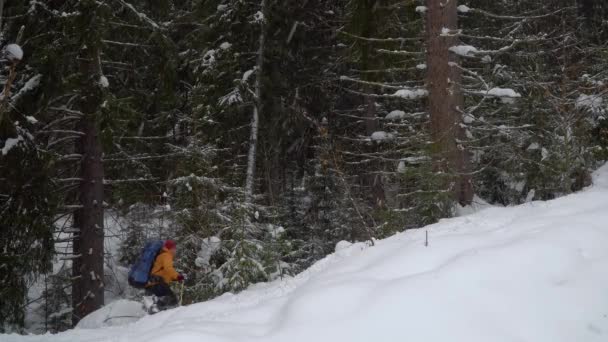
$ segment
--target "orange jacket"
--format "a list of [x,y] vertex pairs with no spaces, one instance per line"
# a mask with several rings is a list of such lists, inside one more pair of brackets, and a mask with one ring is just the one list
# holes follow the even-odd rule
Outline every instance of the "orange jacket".
[[167,249],[163,247],[160,253],[156,258],[150,274],[153,276],[157,276],[163,279],[166,284],[170,284],[172,282],[177,280],[179,275],[175,270],[173,264],[174,255]]

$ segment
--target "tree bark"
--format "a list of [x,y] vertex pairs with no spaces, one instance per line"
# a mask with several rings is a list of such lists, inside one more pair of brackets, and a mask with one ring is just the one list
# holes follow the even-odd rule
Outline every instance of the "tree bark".
[[442,35],[444,28],[451,29],[454,33],[458,28],[457,0],[427,0],[427,16],[426,20],[427,30],[427,85],[429,93],[429,112],[431,120],[431,132],[435,146],[435,151],[438,171],[447,173],[450,177],[450,188],[453,192],[455,200],[464,205],[472,203],[473,191],[470,173],[470,157],[461,142],[465,136],[462,126],[463,95],[460,86],[462,77],[461,71],[457,66],[459,60],[456,54],[450,53],[449,48],[458,44],[457,37],[449,35]]
[[91,44],[86,48],[82,50],[80,68],[83,79],[80,107],[83,116],[79,124],[79,129],[84,134],[77,142],[76,150],[82,157],[80,168],[79,202],[81,208],[77,210],[74,216],[74,226],[78,231],[74,236],[73,252],[76,257],[73,261],[73,270],[72,299],[73,311],[72,320],[74,325],[81,319],[90,313],[100,308],[104,303],[104,229],[103,186],[104,170],[102,160],[102,148],[97,125],[97,115],[102,99],[102,91],[99,84],[99,80],[101,76],[99,53],[99,49]]

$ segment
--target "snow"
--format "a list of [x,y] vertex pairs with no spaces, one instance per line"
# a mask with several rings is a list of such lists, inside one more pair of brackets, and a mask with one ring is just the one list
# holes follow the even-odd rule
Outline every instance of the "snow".
[[247,82],[251,76],[254,72],[256,70],[250,69],[252,70],[248,70],[243,74],[242,79],[243,82]]
[[202,65],[205,66],[213,66],[216,62],[216,50],[212,49],[211,49],[204,54],[202,61],[203,62]]
[[254,22],[259,23],[263,21],[264,21],[265,18],[263,13],[261,11],[257,11],[254,15]]
[[428,91],[424,89],[418,88],[417,89],[413,88],[414,89],[401,89],[394,93],[393,96],[402,98],[407,99],[416,99],[420,98],[425,97],[428,95]]
[[410,164],[418,164],[422,162],[429,161],[430,159],[430,157],[426,156],[410,156],[412,157],[407,157],[402,159],[403,162]]
[[5,48],[5,53],[8,60],[13,62],[17,61],[21,61],[23,58],[23,51],[21,47],[19,45],[15,44],[8,44]]
[[375,131],[377,132],[373,132],[370,137],[372,141],[381,142],[391,140],[394,138],[394,135],[390,133],[388,133],[384,131]]
[[521,97],[521,94],[517,93],[515,90],[508,88],[502,88],[496,87],[488,90],[489,91],[482,92],[483,95],[488,96],[500,97],[517,98]]
[[474,214],[482,210],[494,207],[494,206],[490,204],[481,198],[476,195],[474,195],[473,199],[471,204],[466,206],[459,205],[455,208],[455,212],[456,216],[465,216]]
[[471,11],[471,8],[467,7],[469,6],[464,5],[460,5],[457,7],[457,11],[461,13],[467,13]]
[[203,239],[200,249],[195,260],[195,264],[199,267],[208,266],[210,263],[210,259],[215,252],[221,248],[221,239],[215,236],[214,236]]
[[142,303],[128,300],[118,300],[90,314],[81,320],[76,327],[76,329],[96,329],[104,327],[117,326],[135,322],[146,315]]
[[463,122],[466,124],[470,124],[474,122],[475,121],[475,117],[471,114],[468,114],[468,113],[463,116]]
[[42,78],[42,74],[37,74],[28,80],[23,87],[21,87],[17,93],[12,97],[12,101],[15,101],[22,97],[26,93],[31,91],[38,87]]
[[235,88],[228,94],[222,97],[218,102],[221,106],[231,105],[243,102],[242,97],[238,88]]
[[428,8],[425,6],[417,6],[415,9],[416,12],[419,13],[426,13],[426,12]]
[[336,253],[349,248],[353,245],[353,243],[346,241],[342,240],[337,243],[335,247],[335,251]]
[[526,198],[525,202],[527,203],[532,201],[533,200],[535,196],[535,191],[536,193],[535,189],[533,189],[529,191],[526,197]]
[[109,82],[107,78],[108,77],[101,75],[99,81],[99,85],[103,88],[108,88],[109,86]]
[[421,64],[416,65],[416,68],[420,70],[424,70],[428,67],[427,66],[425,63],[421,63]]
[[[1,335],[2,342],[78,342],[109,341],[149,342],[173,341],[186,342],[205,341],[210,342],[263,341],[267,342],[342,341],[356,342],[379,341],[387,342],[418,341],[514,342],[518,341],[551,342],[606,342],[608,332],[608,226],[608,165],[594,173],[594,185],[579,193],[547,202],[536,201],[513,207],[491,207],[483,203],[458,217],[442,220],[436,224],[376,241],[374,248],[364,243],[340,243],[336,251],[297,276],[255,285],[239,294],[228,293],[213,300],[147,316],[130,325],[89,329],[77,329],[55,335],[28,336]],[[99,327],[110,316],[95,313],[86,326]],[[423,244],[428,231],[429,247]]]
[[397,168],[397,172],[402,173],[404,173],[406,170],[406,166],[405,161],[401,160],[402,161],[399,161]]
[[[139,291],[129,286],[127,280],[129,268],[120,266],[119,257],[119,250],[122,243],[126,238],[128,223],[124,218],[119,217],[119,213],[106,209],[104,220],[105,235],[104,240],[104,293],[106,306],[115,305],[114,301],[135,297]],[[34,301],[28,306],[26,314],[26,330],[33,333],[44,331],[45,325],[43,301]],[[69,219],[61,219],[56,223],[57,231],[62,231],[54,236],[60,240],[64,240],[55,244],[55,250],[59,253],[70,252],[72,243],[66,240],[72,236],[65,227],[72,226]],[[71,266],[71,258],[59,254],[54,257],[52,276],[59,275]],[[44,278],[39,278],[37,282],[32,285],[29,290],[28,298],[32,300],[40,297],[45,289]],[[66,319],[71,311],[68,306],[51,313],[59,320]],[[113,325],[135,321],[132,317],[131,320],[112,319],[112,322],[97,322],[101,325]],[[171,225],[171,221],[163,217],[163,230]],[[150,218],[157,230],[161,225],[158,219]],[[4,342],[1,335],[0,341]],[[91,253],[92,249],[86,252]],[[89,323],[80,323],[80,325]]]
[[220,49],[225,50],[230,49],[232,46],[232,44],[228,42],[224,42],[220,45]]
[[26,116],[26,120],[31,124],[35,124],[39,122],[38,121],[35,117],[31,116]]
[[588,82],[596,86],[600,86],[601,87],[605,85],[605,83],[601,80],[596,80],[592,78],[589,74],[584,74],[581,76],[581,80]]
[[3,156],[7,155],[10,150],[19,144],[19,142],[23,141],[23,137],[21,136],[16,137],[18,138],[7,138],[1,151]]
[[461,56],[469,56],[473,55],[478,52],[478,49],[472,46],[468,45],[459,45],[457,46],[453,46],[449,48],[449,50]]
[[406,113],[404,111],[398,110],[394,110],[387,114],[385,118],[387,120],[400,120],[405,118],[406,117]]
[[276,239],[281,237],[285,231],[286,231],[284,227],[270,224],[268,226],[268,230],[271,236]]
[[601,113],[603,110],[603,98],[598,95],[592,95],[580,94],[575,103],[575,107],[579,109],[587,109],[594,113]]
[[541,160],[544,160],[548,158],[549,156],[549,151],[545,148],[541,148],[541,158],[542,156]]

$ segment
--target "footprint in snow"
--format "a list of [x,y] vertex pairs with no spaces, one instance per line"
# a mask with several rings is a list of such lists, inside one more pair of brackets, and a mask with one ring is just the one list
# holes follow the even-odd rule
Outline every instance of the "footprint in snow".
[[588,325],[588,330],[598,335],[602,335],[602,330],[591,323],[589,324]]

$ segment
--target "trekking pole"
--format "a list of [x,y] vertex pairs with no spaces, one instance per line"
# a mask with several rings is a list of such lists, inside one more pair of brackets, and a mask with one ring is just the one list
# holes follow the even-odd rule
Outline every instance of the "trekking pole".
[[180,292],[179,305],[180,306],[182,306],[183,294],[184,287],[184,283],[182,280],[181,285]]

